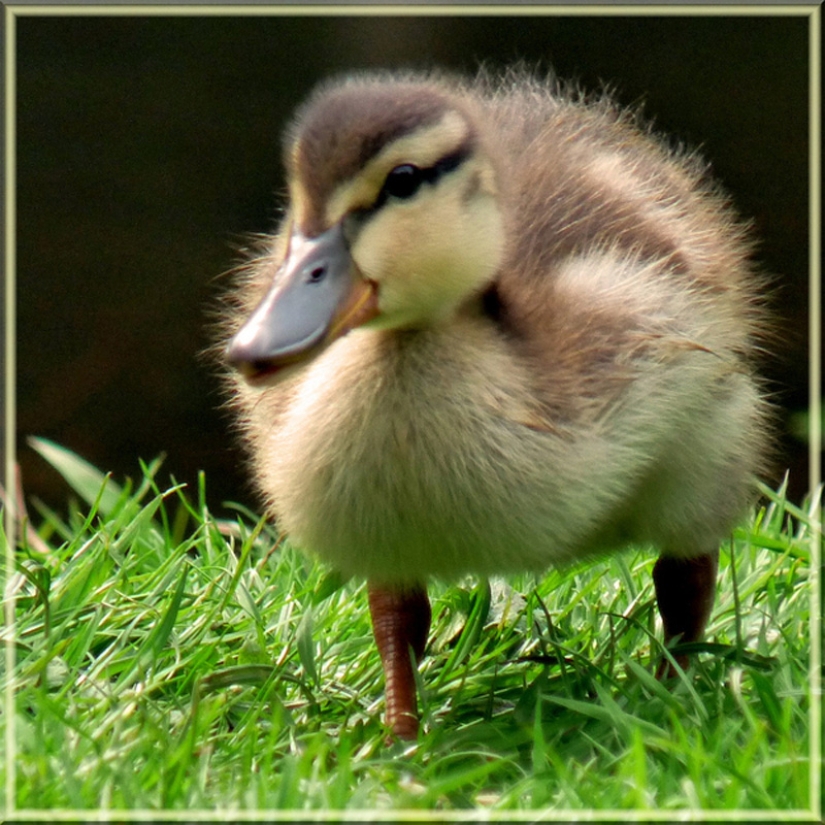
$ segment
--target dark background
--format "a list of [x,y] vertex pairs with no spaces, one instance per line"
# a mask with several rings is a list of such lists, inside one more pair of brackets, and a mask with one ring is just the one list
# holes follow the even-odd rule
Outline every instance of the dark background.
[[[640,104],[659,130],[702,150],[743,215],[752,220],[760,240],[759,262],[777,278],[780,350],[766,369],[786,420],[807,407],[808,241],[808,17],[795,16],[587,16],[428,16],[421,7],[411,16],[203,16],[20,17],[16,20],[17,283],[17,446],[26,492],[61,507],[67,492],[59,477],[25,443],[26,435],[42,435],[63,444],[115,476],[139,476],[138,460],[168,454],[161,475],[192,483],[203,468],[212,507],[228,499],[254,504],[228,420],[219,410],[218,380],[197,354],[209,344],[206,319],[246,233],[273,229],[281,190],[280,134],[292,111],[320,77],[354,68],[443,66],[471,72],[481,63],[494,67],[524,58],[594,90],[608,82],[624,104]],[[785,433],[778,473],[790,466],[792,488],[798,497],[808,484],[805,442]]]

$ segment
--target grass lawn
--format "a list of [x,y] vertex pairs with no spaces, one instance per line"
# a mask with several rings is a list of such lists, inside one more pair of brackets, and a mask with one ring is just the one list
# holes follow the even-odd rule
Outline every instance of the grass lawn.
[[4,584],[16,599],[15,649],[17,665],[13,682],[2,672],[9,703],[1,718],[16,748],[2,766],[15,799],[5,799],[6,811],[123,809],[179,812],[281,810],[300,812],[415,809],[448,812],[484,809],[535,818],[538,808],[572,818],[590,809],[636,821],[691,809],[768,811],[778,820],[813,819],[818,805],[818,707],[811,704],[812,508],[800,511],[772,490],[722,547],[717,604],[697,662],[673,684],[661,685],[651,675],[661,650],[651,575],[654,554],[641,550],[546,575],[432,586],[433,630],[422,672],[424,730],[417,744],[387,746],[381,721],[383,682],[362,581],[343,582],[290,547],[272,526],[240,508],[232,522],[215,520],[205,505],[204,480],[197,491],[160,485],[157,461],[135,484],[119,486],[67,451],[41,440],[35,446],[66,478],[74,493],[64,516],[30,503],[36,511],[17,537],[17,570]]

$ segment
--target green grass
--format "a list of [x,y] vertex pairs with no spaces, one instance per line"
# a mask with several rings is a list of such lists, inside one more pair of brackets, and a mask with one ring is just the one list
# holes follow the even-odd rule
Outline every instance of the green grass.
[[232,522],[216,520],[207,509],[204,492],[157,485],[158,463],[144,468],[144,478],[120,487],[66,451],[41,441],[35,445],[67,479],[77,497],[63,516],[36,504],[37,518],[18,532],[17,571],[6,584],[16,595],[16,657],[13,715],[16,744],[14,809],[290,810],[365,809],[645,811],[651,816],[678,809],[812,811],[810,652],[812,519],[775,492],[723,546],[717,603],[699,661],[671,686],[662,685],[650,675],[660,652],[651,577],[653,554],[641,551],[538,577],[432,587],[433,633],[421,674],[425,731],[417,745],[386,745],[382,723],[382,677],[362,582],[343,582],[290,548],[271,525],[240,509]]

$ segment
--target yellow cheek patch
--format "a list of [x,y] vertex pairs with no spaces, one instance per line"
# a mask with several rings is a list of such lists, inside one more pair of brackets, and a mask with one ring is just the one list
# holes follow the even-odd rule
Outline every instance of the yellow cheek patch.
[[503,227],[499,207],[494,197],[485,190],[494,181],[489,166],[475,157],[447,177],[438,188],[423,191],[419,197],[403,203],[389,205],[363,226],[351,250],[352,256],[362,274],[377,283],[381,316],[376,324],[389,328],[428,325],[449,316],[464,299],[487,283],[499,265],[504,245]]
[[325,216],[327,225],[332,226],[343,218],[349,212],[370,207],[376,200],[389,171],[401,164],[408,163],[424,168],[432,166],[443,157],[458,149],[467,139],[469,128],[464,119],[456,112],[447,112],[436,124],[402,137],[390,144],[374,157],[356,177],[341,185],[333,194],[328,203]]

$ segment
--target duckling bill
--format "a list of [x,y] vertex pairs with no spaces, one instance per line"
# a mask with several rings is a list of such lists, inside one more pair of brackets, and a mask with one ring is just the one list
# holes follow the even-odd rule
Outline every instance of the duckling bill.
[[428,580],[534,571],[646,542],[659,548],[654,580],[666,643],[700,639],[713,604],[718,546],[747,505],[768,444],[766,410],[752,362],[764,326],[747,235],[695,156],[672,150],[608,99],[584,100],[554,84],[513,71],[501,80],[368,73],[321,85],[299,112],[283,143],[290,201],[284,220],[234,295],[225,355],[235,370],[230,387],[261,492],[271,513],[295,543],[343,573],[367,578],[374,631],[386,675],[387,725],[400,738],[418,735],[414,667],[425,651],[430,619]]
[[316,237],[309,239],[297,231],[290,236],[290,246],[280,275],[267,295],[232,341],[229,356],[250,383],[277,372],[280,367],[306,359],[321,350],[325,344],[376,316],[377,312],[376,294],[373,286],[358,273],[346,247],[341,226],[337,225]]

